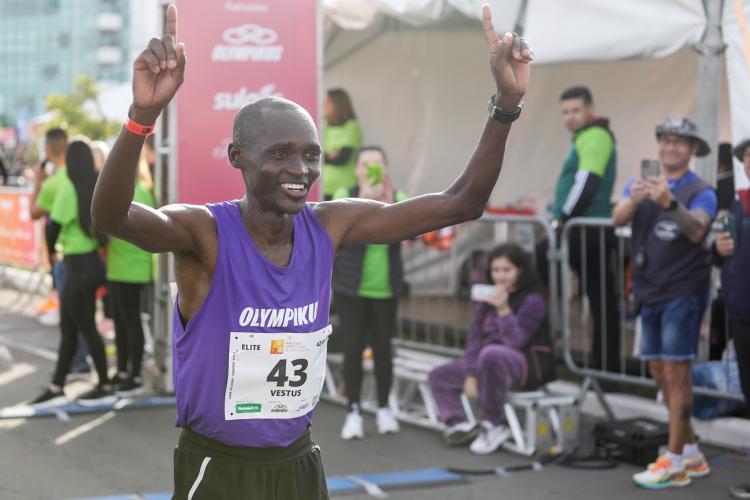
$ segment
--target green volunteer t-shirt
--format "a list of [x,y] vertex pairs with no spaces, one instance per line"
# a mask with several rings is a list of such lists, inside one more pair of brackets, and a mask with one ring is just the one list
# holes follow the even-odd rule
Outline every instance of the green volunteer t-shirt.
[[56,196],[60,188],[67,176],[67,170],[65,164],[56,170],[53,175],[46,180],[42,185],[39,191],[36,203],[41,209],[50,214],[53,208]]
[[354,166],[356,162],[356,153],[362,146],[363,139],[360,128],[356,120],[350,120],[340,126],[333,126],[325,125],[323,131],[323,142],[325,151],[328,152],[352,147],[353,153],[346,165],[334,165],[324,164],[322,186],[324,195],[331,196],[340,188],[349,188],[357,184]]
[[[153,255],[124,240],[110,237],[107,254],[107,281],[140,284],[150,283],[153,279]],[[137,182],[135,187],[133,201],[154,207],[156,203],[153,195],[141,182]]]
[[77,193],[73,184],[66,175],[55,197],[54,204],[50,213],[50,216],[53,221],[61,225],[61,230],[57,241],[63,248],[64,256],[90,253],[97,250],[98,246],[96,239],[90,236],[81,228],[78,217],[79,214]]
[[612,209],[611,198],[615,182],[617,157],[612,136],[606,129],[600,126],[593,126],[583,129],[574,136],[573,145],[563,163],[563,168],[557,183],[553,214],[559,218],[562,213],[562,209],[576,180],[576,174],[580,171],[586,171],[599,176],[602,180],[590,204],[581,215],[587,217],[611,217]]
[[[390,284],[389,251],[389,245],[385,244],[368,244],[366,248],[361,278],[358,293],[360,297],[380,299],[391,298],[393,295]],[[349,195],[347,188],[341,188],[335,192],[333,199],[347,198]],[[403,192],[397,191],[395,195],[395,201],[399,202],[408,198]]]

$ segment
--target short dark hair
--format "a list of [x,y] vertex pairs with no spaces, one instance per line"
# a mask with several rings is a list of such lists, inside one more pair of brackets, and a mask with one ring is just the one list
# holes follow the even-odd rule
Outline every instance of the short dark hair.
[[68,134],[61,128],[55,127],[47,130],[45,134],[45,140],[52,150],[54,154],[61,155],[65,153],[68,145]]
[[507,258],[520,272],[515,285],[517,291],[537,291],[540,286],[540,281],[536,272],[532,264],[530,256],[517,243],[508,242],[499,245],[493,248],[487,255],[487,283],[493,284],[491,273],[492,263],[495,259],[503,257]]
[[582,99],[585,104],[589,105],[593,103],[593,99],[591,91],[587,87],[583,86],[575,86],[567,89],[561,94],[560,99],[562,101],[572,99]]
[[366,145],[358,149],[356,159],[358,163],[360,157],[362,153],[369,151],[376,151],[380,153],[383,157],[386,163],[388,163],[387,155],[383,147],[379,145]]

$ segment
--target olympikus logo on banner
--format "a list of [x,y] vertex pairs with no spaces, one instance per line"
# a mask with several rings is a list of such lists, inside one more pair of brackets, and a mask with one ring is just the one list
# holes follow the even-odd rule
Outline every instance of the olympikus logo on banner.
[[250,23],[224,30],[223,39],[226,45],[222,44],[215,45],[212,52],[212,61],[227,61],[244,62],[248,61],[259,62],[277,62],[281,61],[284,47],[280,45],[273,45],[278,39],[277,33],[271,29]]
[[282,93],[276,91],[276,84],[272,83],[263,86],[258,92],[248,92],[247,87],[242,87],[236,92],[219,92],[214,95],[214,102],[213,109],[217,111],[224,110],[240,110],[246,105],[252,102],[265,97],[283,97]]

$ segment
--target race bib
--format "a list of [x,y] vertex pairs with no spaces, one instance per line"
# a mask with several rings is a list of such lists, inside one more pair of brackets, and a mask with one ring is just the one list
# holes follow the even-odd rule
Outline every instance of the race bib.
[[325,378],[326,366],[327,342],[333,327],[329,326],[312,333],[269,333],[231,332],[229,348],[228,373],[225,395],[225,420],[258,419],[289,419],[303,416],[312,410],[318,402]]

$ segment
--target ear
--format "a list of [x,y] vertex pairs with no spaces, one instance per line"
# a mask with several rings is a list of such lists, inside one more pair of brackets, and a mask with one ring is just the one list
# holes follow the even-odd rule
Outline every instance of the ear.
[[242,168],[241,163],[240,157],[242,156],[242,152],[239,147],[232,142],[228,146],[228,159],[231,165],[235,168],[240,169]]

